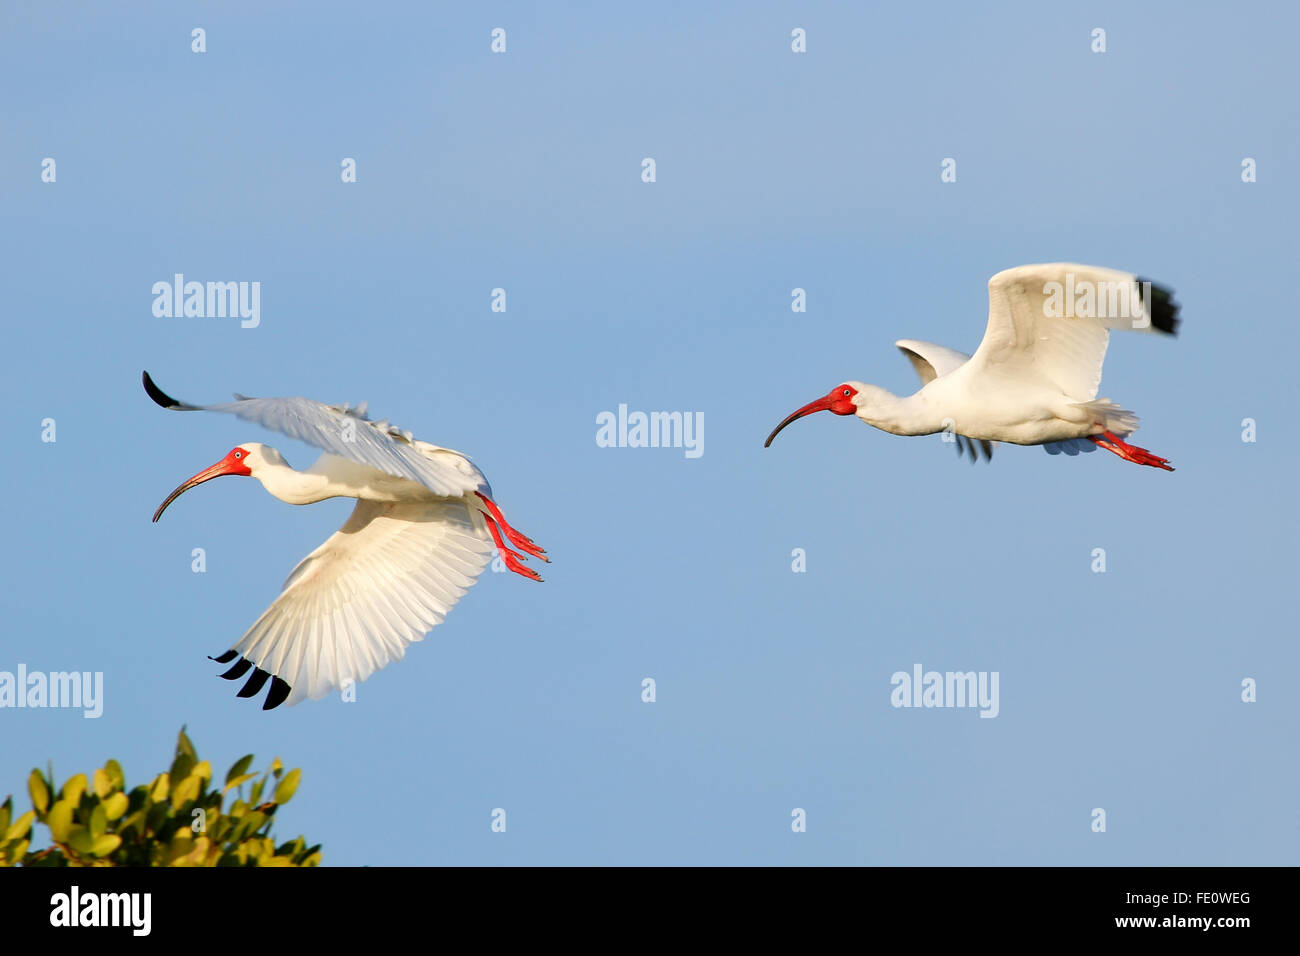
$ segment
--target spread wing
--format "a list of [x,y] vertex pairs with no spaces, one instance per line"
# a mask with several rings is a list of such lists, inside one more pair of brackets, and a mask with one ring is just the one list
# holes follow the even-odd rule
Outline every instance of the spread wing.
[[455,497],[486,488],[482,474],[461,455],[427,455],[427,449],[437,448],[415,440],[411,434],[384,421],[374,421],[365,416],[366,406],[332,406],[302,397],[276,398],[251,398],[237,395],[234,402],[202,406],[181,402],[164,393],[145,371],[143,378],[145,390],[153,401],[164,408],[181,411],[202,410],[227,413],[305,442],[324,451],[421,484],[437,495]]
[[1048,382],[1077,403],[1096,399],[1110,329],[1134,329],[1175,334],[1179,310],[1169,290],[1120,271],[1069,263],[1051,263],[1016,267],[994,275],[989,282],[989,316],[985,336],[971,360],[972,372],[990,379],[1003,375]]
[[294,568],[277,600],[262,614],[231,651],[215,659],[221,664],[237,660],[222,676],[233,680],[256,668],[238,696],[253,697],[272,679],[264,710],[288,700],[291,705],[306,697],[319,698],[350,681],[362,682],[375,671],[403,657],[407,646],[438,625],[486,567],[493,550],[481,513],[467,502],[456,500],[390,503],[359,500],[346,524]]
[[971,356],[965,353],[932,343],[916,340],[899,340],[895,344],[910,361],[921,380],[923,386],[963,365]]

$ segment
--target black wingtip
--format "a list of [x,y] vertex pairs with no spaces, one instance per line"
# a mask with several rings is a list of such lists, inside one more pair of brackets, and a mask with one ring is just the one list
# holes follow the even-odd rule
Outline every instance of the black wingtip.
[[291,691],[291,687],[288,683],[277,676],[272,678],[271,688],[265,701],[262,708],[264,710],[270,710],[276,708],[286,700]]
[[[1176,335],[1180,323],[1179,314],[1180,307],[1173,299],[1173,290],[1138,276],[1137,281],[1139,294],[1144,306],[1144,312],[1149,313],[1152,328],[1171,335]],[[1146,302],[1148,289],[1150,293],[1150,302]]]
[[[256,696],[270,678],[271,686],[262,709],[271,710],[281,705],[290,695],[292,688],[288,682],[258,667],[236,695],[241,698],[250,698]],[[255,666],[250,660],[239,656],[238,652],[232,649],[217,657],[208,657],[213,661],[224,664],[238,658],[235,664],[219,676],[228,680],[237,680]]]
[[241,658],[228,670],[219,675],[222,679],[231,680],[236,680],[242,676],[252,665],[251,661]]
[[196,406],[177,400],[161,390],[152,379],[147,371],[142,371],[142,380],[145,391],[154,402],[165,409],[174,410],[201,410],[201,406]]
[[262,688],[271,676],[270,673],[260,668],[257,668],[242,689],[237,693],[237,697],[244,698],[249,698],[255,696]]
[[183,404],[169,396],[158,387],[147,371],[142,371],[142,379],[144,388],[149,397],[162,408],[171,409],[179,407]]

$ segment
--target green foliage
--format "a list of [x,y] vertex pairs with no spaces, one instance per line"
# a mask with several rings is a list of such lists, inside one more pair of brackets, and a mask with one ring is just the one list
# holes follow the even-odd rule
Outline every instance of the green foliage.
[[[278,757],[245,794],[244,785],[260,776],[248,770],[254,755],[243,756],[227,772],[220,790],[214,785],[211,765],[200,759],[182,727],[169,771],[127,792],[122,766],[112,759],[90,777],[77,773],[55,791],[53,772],[32,771],[27,783],[32,809],[14,820],[12,795],[0,807],[0,866],[316,866],[321,862],[320,844],[308,846],[303,837],[277,846],[269,834],[276,810],[294,796],[301,776],[299,768],[286,773]],[[35,821],[48,827],[51,846],[38,852],[28,852]],[[261,799],[268,780],[273,779],[273,797],[266,803]],[[226,794],[232,791],[233,802],[225,808]]]

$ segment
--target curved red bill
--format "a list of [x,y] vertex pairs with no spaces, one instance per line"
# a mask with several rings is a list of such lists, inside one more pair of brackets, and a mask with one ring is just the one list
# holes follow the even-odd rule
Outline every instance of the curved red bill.
[[763,446],[768,448],[778,433],[792,422],[807,415],[826,410],[842,416],[856,414],[857,407],[854,403],[854,398],[858,393],[858,389],[846,383],[837,386],[825,396],[807,404],[794,412],[782,421],[771,433]]
[[838,394],[834,392],[829,395],[809,403],[794,412],[784,419],[771,433],[765,442],[764,447],[769,447],[778,433],[795,420],[813,413],[825,410],[831,410]]
[[236,452],[244,452],[243,448],[236,448],[219,462],[198,473],[176,488],[162,503],[155,512],[152,521],[156,523],[169,505],[184,492],[211,479],[227,475],[249,476],[252,472],[243,461],[244,453],[236,457]]

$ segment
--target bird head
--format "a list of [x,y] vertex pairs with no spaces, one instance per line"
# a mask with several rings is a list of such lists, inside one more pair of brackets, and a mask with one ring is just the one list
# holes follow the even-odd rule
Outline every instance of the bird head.
[[789,424],[797,419],[819,411],[830,411],[837,415],[855,415],[864,403],[864,392],[870,388],[861,382],[849,381],[836,386],[826,395],[805,405],[789,415],[775,428],[766,440],[764,447],[768,447],[779,432]]
[[211,479],[227,475],[254,476],[259,469],[269,465],[283,463],[283,458],[276,449],[254,442],[247,442],[235,447],[221,460],[190,478],[178,487],[164,500],[155,513],[152,520],[157,522],[167,507],[185,491]]

